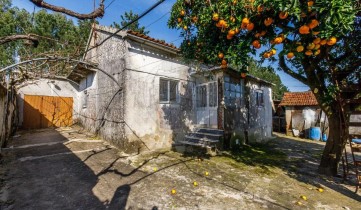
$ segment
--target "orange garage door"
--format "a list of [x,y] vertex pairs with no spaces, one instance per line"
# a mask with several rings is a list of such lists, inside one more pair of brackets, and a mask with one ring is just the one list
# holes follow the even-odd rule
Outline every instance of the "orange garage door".
[[24,113],[23,128],[28,129],[36,129],[41,128],[56,127],[71,126],[72,124],[73,100],[73,98],[69,97],[58,97],[44,96],[24,95]]

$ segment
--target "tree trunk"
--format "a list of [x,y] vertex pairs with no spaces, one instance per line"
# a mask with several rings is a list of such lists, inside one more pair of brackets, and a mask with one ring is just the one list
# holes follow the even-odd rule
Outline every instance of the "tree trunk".
[[[328,118],[329,124],[329,137],[327,141],[326,145],[324,149],[319,168],[319,173],[324,174],[330,176],[336,176],[338,173],[338,166],[342,156],[348,136],[348,129],[346,126],[346,119],[343,117],[342,110],[339,109],[331,114]],[[333,108],[338,107],[337,105]]]

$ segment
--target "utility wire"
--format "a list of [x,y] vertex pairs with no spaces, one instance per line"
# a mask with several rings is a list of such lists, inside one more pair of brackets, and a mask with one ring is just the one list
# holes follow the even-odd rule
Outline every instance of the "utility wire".
[[144,27],[146,28],[152,25],[160,20],[168,14],[171,12],[168,12],[166,13],[159,18],[153,22],[146,26]]
[[146,15],[158,6],[166,0],[160,0],[152,6],[135,19],[128,23],[124,26],[113,33],[103,40],[98,44],[90,48],[84,52],[84,54],[88,52],[93,49],[98,47],[105,43],[105,42],[114,36],[122,30],[126,28],[130,25],[137,21]]
[[115,0],[113,0],[105,7],[104,11],[105,10],[115,2]]

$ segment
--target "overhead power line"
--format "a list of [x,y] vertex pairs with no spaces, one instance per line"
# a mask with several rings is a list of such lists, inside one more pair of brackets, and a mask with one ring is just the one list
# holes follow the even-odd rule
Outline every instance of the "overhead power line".
[[158,6],[166,0],[159,0],[159,1],[149,8],[135,19],[128,23],[124,26],[113,33],[103,40],[98,44],[90,48],[84,52],[84,54],[88,52],[93,49],[98,47],[105,43],[105,42],[114,36],[122,30],[123,30],[146,15]]

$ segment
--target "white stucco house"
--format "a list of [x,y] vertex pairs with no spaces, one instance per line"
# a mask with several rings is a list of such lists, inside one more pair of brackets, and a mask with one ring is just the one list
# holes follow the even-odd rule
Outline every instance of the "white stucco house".
[[183,62],[179,54],[179,49],[174,46],[148,36],[131,31],[121,31],[98,47],[102,41],[117,30],[112,28],[95,25],[92,30],[87,46],[89,50],[84,57],[84,61],[95,64],[97,68],[91,68],[85,65],[78,64],[65,80],[57,79],[42,79],[23,84],[19,89],[19,96],[20,126],[27,129],[47,127],[69,126],[74,123],[79,123],[86,129],[98,135],[126,152],[135,152],[149,149],[168,148],[178,144],[207,145],[217,145],[225,149],[236,146],[244,142],[260,141],[271,137],[272,123],[271,83],[248,75],[243,78],[234,69],[206,68],[196,71],[190,66]]
[[[103,72],[82,68],[75,68],[67,78],[79,83],[75,119],[87,129],[98,134],[120,148],[131,151],[145,149],[170,148],[173,144],[180,143],[201,144],[203,139],[210,142],[222,140],[222,147],[227,148],[244,140],[249,141],[259,141],[271,137],[272,123],[271,83],[248,75],[244,78],[232,68],[224,69],[216,68],[203,70],[198,72],[182,61],[178,49],[174,46],[148,36],[131,31],[122,31],[103,44],[89,51],[84,57],[85,61],[96,63]],[[91,32],[87,48],[90,49],[98,44],[117,29],[96,25]]]

